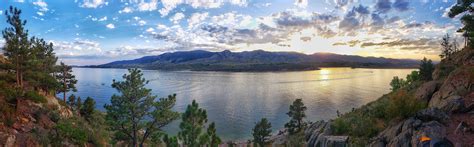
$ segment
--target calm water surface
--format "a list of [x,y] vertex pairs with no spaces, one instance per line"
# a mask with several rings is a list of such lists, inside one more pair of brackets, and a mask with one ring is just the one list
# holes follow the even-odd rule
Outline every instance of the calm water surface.
[[[345,112],[350,111],[353,107],[358,107],[376,99],[389,91],[389,83],[393,76],[404,77],[414,69],[362,69],[340,68],[324,68],[320,70],[295,72],[260,72],[256,73],[230,72],[158,71],[147,70],[143,71],[145,78],[151,82],[146,87],[153,89],[153,94],[163,97],[173,93],[177,93],[177,100],[174,110],[184,112],[185,108],[194,99],[207,110],[209,122],[216,122],[218,134],[225,140],[241,140],[250,139],[252,129],[255,123],[263,117],[268,118],[272,125],[274,131],[283,127],[289,119],[286,114],[289,106],[294,99],[301,98],[308,108],[306,112],[308,120],[313,121],[330,119],[336,117],[336,111]],[[95,98],[98,109],[104,110],[103,105],[109,102],[111,96],[118,92],[110,86],[113,79],[122,80],[121,76],[128,71],[125,69],[74,68],[73,72],[78,80],[77,86],[78,90],[75,94],[84,98],[88,96]],[[179,130],[178,125],[180,121],[176,121],[164,129],[173,135]]]

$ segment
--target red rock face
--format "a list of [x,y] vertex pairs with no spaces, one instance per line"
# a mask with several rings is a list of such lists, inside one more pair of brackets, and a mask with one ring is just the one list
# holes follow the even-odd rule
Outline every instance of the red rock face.
[[[447,124],[447,130],[449,130],[447,133],[447,138],[456,146],[470,146],[474,145],[474,133],[472,129],[474,128],[474,114],[466,113],[462,113],[464,114],[455,114],[451,115],[449,122]],[[458,129],[459,125],[463,122],[467,124],[467,130],[460,130]]]

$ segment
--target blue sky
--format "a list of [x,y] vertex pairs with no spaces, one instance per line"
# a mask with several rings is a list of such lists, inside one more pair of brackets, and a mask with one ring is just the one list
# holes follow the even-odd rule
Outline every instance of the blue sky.
[[[76,65],[99,64],[116,60],[131,59],[148,55],[155,55],[168,52],[202,49],[212,51],[230,50],[235,51],[244,51],[260,49],[271,51],[292,51],[304,53],[326,52],[367,56],[375,56],[418,59],[426,57],[439,61],[439,41],[443,34],[449,33],[456,36],[455,30],[460,27],[459,20],[445,17],[445,13],[455,2],[450,0],[311,0],[169,0],[50,0],[2,0],[0,4],[2,15],[10,5],[23,9],[22,18],[28,20],[27,27],[32,35],[41,37],[54,44],[56,54],[67,63]],[[0,28],[5,28],[7,24],[4,15],[0,20]],[[0,44],[4,42],[0,38]]]

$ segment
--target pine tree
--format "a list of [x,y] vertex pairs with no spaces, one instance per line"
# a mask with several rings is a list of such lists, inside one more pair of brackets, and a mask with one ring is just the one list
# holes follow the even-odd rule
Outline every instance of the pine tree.
[[297,133],[303,129],[305,126],[306,128],[306,122],[305,122],[302,120],[306,117],[305,112],[305,110],[308,108],[303,104],[302,99],[297,99],[292,103],[294,104],[290,105],[289,112],[286,114],[290,117],[290,121],[289,122],[285,124],[285,128],[287,128],[291,136],[291,134],[293,134]]
[[192,104],[188,105],[186,111],[182,115],[182,121],[179,126],[181,130],[178,134],[178,138],[183,141],[184,145],[191,147],[198,147],[204,145],[205,142],[201,141],[207,136],[201,137],[201,135],[207,135],[202,133],[202,129],[207,121],[207,114],[206,110],[199,108],[199,107],[198,103],[194,100],[193,99]]
[[73,94],[71,94],[68,99],[67,103],[70,107],[74,107],[76,104],[76,96]]
[[74,75],[72,73],[72,67],[69,66],[61,62],[59,66],[57,68],[58,73],[56,74],[56,78],[59,82],[61,86],[58,89],[58,93],[63,93],[63,100],[66,101],[66,93],[72,90],[72,91],[76,92],[77,90],[75,86],[75,85],[77,82]]
[[35,88],[43,90],[47,94],[49,94],[49,91],[53,89],[53,90],[59,87],[58,81],[52,76],[56,71],[56,63],[58,58],[55,55],[52,43],[47,43],[42,39],[34,37],[30,40],[31,44],[31,56],[28,63],[28,69],[26,72],[26,79],[30,85],[34,86]]
[[168,137],[170,136],[166,135],[163,137],[163,141],[166,145],[166,147],[179,147],[179,145],[177,137],[173,136],[174,137]]
[[81,97],[78,97],[76,102],[75,103],[76,108],[73,110],[77,111],[75,112],[80,115],[79,111],[82,107],[82,104]]
[[12,64],[10,66],[15,73],[16,77],[16,87],[23,87],[24,73],[25,70],[28,69],[27,64],[29,62],[31,53],[30,48],[30,43],[28,39],[28,31],[24,27],[26,24],[26,20],[22,20],[20,16],[21,10],[14,8],[11,5],[9,9],[5,13],[7,19],[7,23],[11,25],[11,27],[7,27],[2,32],[3,37],[5,41],[5,44],[3,48],[3,53],[6,58],[8,64]]
[[447,59],[449,60],[452,53],[453,53],[453,49],[454,47],[452,43],[451,44],[451,39],[449,35],[447,33],[442,39],[441,44],[440,42],[442,49],[442,51],[440,55],[439,56],[443,59]]
[[419,69],[419,73],[421,80],[428,81],[432,80],[432,74],[434,70],[434,65],[433,65],[431,60],[427,60],[426,58],[423,58],[423,61],[422,59],[420,65]]
[[252,133],[254,140],[253,138],[254,143],[260,146],[261,147],[263,147],[268,140],[271,135],[271,124],[266,118],[262,118],[255,126],[252,131],[253,131]]
[[91,97],[87,97],[84,102],[83,106],[81,107],[80,112],[81,116],[82,116],[87,119],[86,120],[90,121],[90,119],[93,113],[94,113],[95,107],[95,103],[96,103]]
[[179,113],[171,110],[176,101],[176,95],[170,95],[166,98],[160,98],[157,102],[156,99],[158,97],[151,94],[151,89],[144,88],[148,81],[143,78],[143,75],[139,69],[129,69],[129,74],[124,74],[123,77],[124,81],[113,81],[112,87],[116,89],[121,95],[113,95],[111,98],[111,104],[104,106],[107,112],[106,117],[112,129],[117,131],[115,133],[116,138],[128,142],[132,147],[143,146],[150,136],[153,136],[161,131],[160,129],[179,117]]
[[465,45],[471,48],[474,46],[474,16],[473,14],[474,10],[473,5],[474,1],[470,0],[458,0],[456,5],[452,6],[448,15],[451,19],[452,18],[456,17],[457,15],[464,14],[463,15],[460,20],[464,26],[457,31],[459,32],[463,32],[463,37],[465,37]]
[[218,147],[221,142],[221,140],[218,136],[216,132],[215,124],[214,122],[210,124],[207,129],[208,142],[207,144],[211,147]]

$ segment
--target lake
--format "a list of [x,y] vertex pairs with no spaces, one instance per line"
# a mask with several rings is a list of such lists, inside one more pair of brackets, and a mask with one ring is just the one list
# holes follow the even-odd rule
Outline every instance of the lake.
[[[271,122],[273,131],[282,128],[289,118],[286,114],[292,101],[298,98],[302,98],[304,103],[308,108],[306,113],[308,121],[326,120],[336,117],[336,111],[346,112],[372,101],[390,91],[389,84],[393,76],[404,77],[415,69],[380,69],[322,68],[322,70],[290,72],[206,72],[184,71],[165,71],[143,70],[144,77],[151,82],[146,86],[151,89],[154,94],[163,97],[175,93],[177,94],[177,100],[174,110],[184,112],[187,106],[194,98],[201,107],[207,110],[209,122],[215,122],[219,136],[225,140],[245,140],[251,138],[251,131],[257,121],[265,117]],[[74,94],[84,99],[88,96],[95,98],[97,109],[104,111],[103,105],[109,102],[112,95],[118,92],[111,87],[112,79],[122,80],[122,74],[128,73],[126,69],[75,68],[74,68],[72,68],[78,82],[76,86],[78,91]],[[179,121],[175,121],[163,130],[175,135],[179,129]]]

